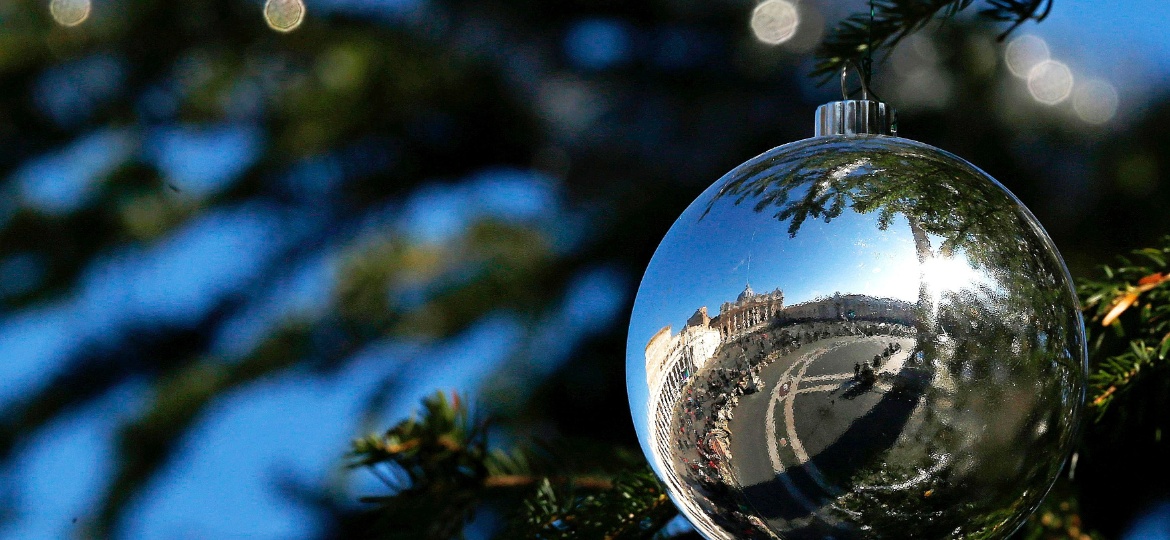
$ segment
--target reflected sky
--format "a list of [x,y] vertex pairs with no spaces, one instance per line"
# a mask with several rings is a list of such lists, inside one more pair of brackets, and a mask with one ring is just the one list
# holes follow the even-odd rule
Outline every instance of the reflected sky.
[[[719,200],[713,210],[700,220],[705,208],[700,204],[690,206],[672,229],[695,226],[706,233],[686,236],[668,233],[648,267],[654,272],[643,278],[631,322],[628,351],[638,351],[667,323],[677,332],[698,307],[706,306],[711,316],[716,316],[722,303],[734,301],[749,283],[758,294],[780,288],[787,306],[845,292],[914,302],[918,297],[919,273],[914,244],[908,234],[905,219],[900,217],[885,231],[878,229],[878,215],[846,212],[829,224],[810,219],[795,238],[789,238],[785,225],[778,222],[771,212],[727,211],[736,204],[731,197]],[[646,380],[645,362],[627,361],[627,376],[634,380]],[[646,402],[646,385],[630,385],[632,403]],[[658,253],[695,253],[693,258],[659,256]],[[723,181],[716,182],[699,200],[707,199]],[[649,314],[669,314],[666,318]]]
[[1121,540],[1170,540],[1170,500],[1165,500],[1143,512],[1125,533],[1121,536]]

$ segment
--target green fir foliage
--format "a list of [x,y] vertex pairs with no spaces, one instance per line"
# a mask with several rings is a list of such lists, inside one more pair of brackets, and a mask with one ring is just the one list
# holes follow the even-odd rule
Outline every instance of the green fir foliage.
[[1170,256],[1170,237],[1166,237],[1161,247],[1136,250],[1128,257],[1120,257],[1117,266],[1104,266],[1102,278],[1082,281],[1080,289],[1091,337],[1089,344],[1093,363],[1090,379],[1090,406],[1096,409],[1099,417],[1128,388],[1148,373],[1165,370],[1170,347],[1170,271],[1166,264]]
[[[975,0],[871,0],[872,9],[854,14],[842,20],[820,46],[816,53],[818,61],[812,75],[823,83],[829,80],[849,61],[865,67],[873,57],[873,51],[890,50],[908,36],[924,28],[936,19],[949,19],[971,6]],[[1052,8],[1052,0],[989,0],[979,14],[989,20],[1011,22],[1010,27],[999,36],[1001,40],[1017,27],[1029,20],[1042,21]],[[869,75],[867,68],[864,77]]]
[[535,494],[525,500],[510,528],[500,538],[530,538],[546,540],[591,539],[624,540],[646,539],[654,537],[665,524],[676,515],[677,511],[666,495],[661,485],[647,466],[618,474],[610,488],[592,493],[569,489],[558,489],[547,479],[543,480]]
[[421,414],[403,421],[382,434],[375,434],[354,441],[349,466],[366,468],[386,485],[388,494],[365,497],[361,501],[376,505],[368,534],[377,538],[457,538],[479,510],[514,515],[503,538],[582,539],[604,538],[621,539],[650,538],[677,514],[651,470],[629,454],[581,441],[519,446],[509,451],[487,449],[488,422],[474,418],[458,397],[437,393],[423,400]]

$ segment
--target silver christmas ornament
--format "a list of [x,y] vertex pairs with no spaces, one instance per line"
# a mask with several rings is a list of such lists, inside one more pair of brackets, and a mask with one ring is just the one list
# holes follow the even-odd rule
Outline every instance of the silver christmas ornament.
[[1010,192],[978,168],[942,150],[894,135],[891,110],[874,100],[827,103],[817,111],[816,137],[773,148],[739,166],[706,190],[672,226],[651,260],[637,294],[629,330],[627,372],[632,413],[644,451],[678,507],[707,539],[751,538],[1004,538],[1017,528],[1047,493],[1073,447],[1083,406],[1087,366],[1083,323],[1070,278],[1057,250],[1036,219]]

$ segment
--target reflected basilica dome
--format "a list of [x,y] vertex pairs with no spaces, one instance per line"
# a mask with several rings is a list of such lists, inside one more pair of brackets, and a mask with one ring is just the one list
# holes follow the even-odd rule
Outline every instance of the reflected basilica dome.
[[672,226],[649,264],[633,307],[627,351],[627,374],[632,413],[645,452],[678,507],[706,538],[1003,538],[1016,529],[1047,493],[1073,446],[1084,399],[1086,364],[1083,324],[1071,280],[1054,245],[1028,210],[996,181],[958,157],[895,135],[828,132],[771,150],[737,167],[704,192]]

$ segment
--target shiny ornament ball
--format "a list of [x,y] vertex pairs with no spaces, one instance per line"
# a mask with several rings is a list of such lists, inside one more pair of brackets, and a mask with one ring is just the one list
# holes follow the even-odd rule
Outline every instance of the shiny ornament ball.
[[894,135],[823,135],[777,147],[737,167],[704,192],[672,226],[650,261],[633,306],[627,352],[628,392],[642,448],[676,504],[699,532],[709,539],[1002,538],[1014,531],[1047,493],[1073,448],[1084,401],[1087,368],[1083,322],[1071,279],[1052,241],[1029,211],[999,183],[966,161],[933,147]]

